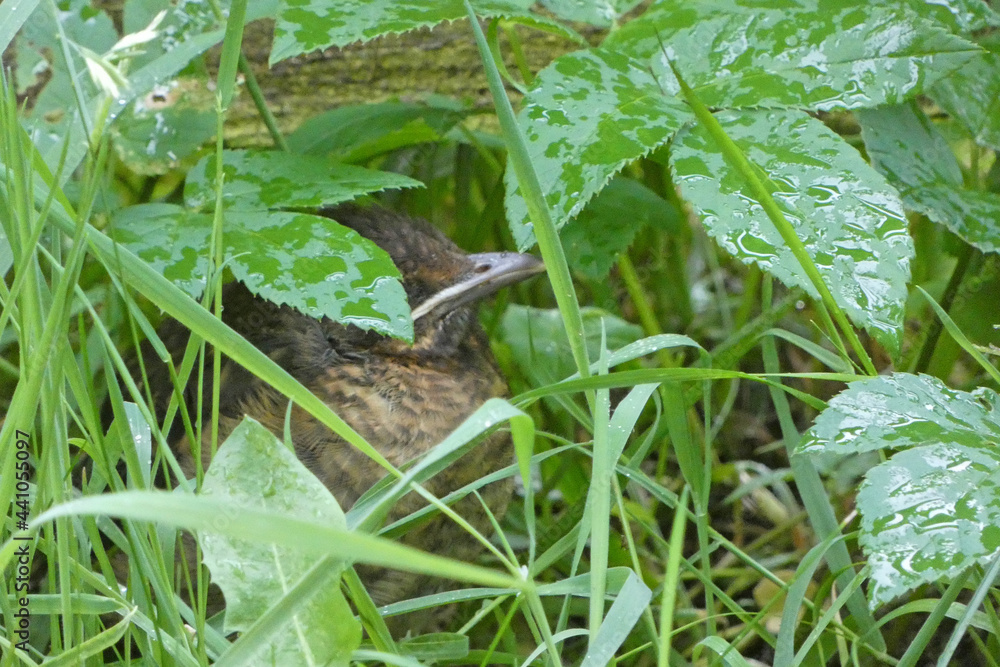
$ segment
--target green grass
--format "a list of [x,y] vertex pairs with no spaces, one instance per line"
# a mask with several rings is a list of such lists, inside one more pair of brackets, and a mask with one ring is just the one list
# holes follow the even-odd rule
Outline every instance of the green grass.
[[[215,155],[214,201],[205,207],[211,224],[203,294],[194,300],[139,248],[111,241],[119,210],[135,204],[182,204],[177,186],[191,164],[144,175],[119,151],[125,116],[113,121],[115,98],[80,71],[82,54],[62,35],[66,100],[87,119],[56,148],[23,129],[32,118],[5,77],[0,112],[0,214],[3,230],[0,336],[0,499],[6,507],[0,549],[6,592],[1,598],[0,664],[332,664],[837,665],[998,664],[996,548],[969,554],[953,569],[932,561],[931,573],[888,604],[877,599],[872,554],[881,532],[863,522],[880,511],[859,492],[863,478],[896,463],[891,444],[857,426],[858,449],[848,451],[819,436],[818,414],[832,420],[848,391],[893,368],[928,371],[960,389],[997,388],[996,332],[983,333],[974,320],[996,321],[996,303],[982,298],[1000,279],[995,252],[946,231],[933,216],[910,211],[909,231],[917,241],[908,301],[901,304],[900,353],[894,365],[879,332],[841,300],[797,224],[777,182],[732,121],[704,106],[719,91],[704,83],[688,87],[689,62],[675,69],[680,91],[663,111],[664,124],[683,101],[688,128],[632,158],[606,157],[616,180],[596,186],[590,205],[566,227],[523,119],[516,116],[491,52],[496,33],[471,24],[495,105],[499,135],[478,130],[465,110],[442,120],[441,107],[362,107],[350,112],[371,119],[373,137],[357,166],[401,170],[429,187],[374,195],[400,211],[428,211],[468,252],[509,248],[525,232],[505,219],[503,163],[516,175],[549,278],[517,286],[482,308],[481,317],[512,396],[489,402],[417,464],[401,471],[381,459],[387,477],[346,514],[330,506],[326,490],[276,489],[260,495],[252,467],[285,470],[305,488],[314,481],[281,441],[248,425],[224,445],[218,431],[218,394],[197,397],[215,418],[199,423],[176,395],[163,415],[154,413],[145,371],[134,373],[125,362],[138,342],[149,338],[181,388],[189,377],[219,376],[221,355],[236,360],[376,461],[382,455],[301,384],[220,321],[220,285],[237,270],[222,240],[236,232],[224,171],[226,115],[241,65],[241,26],[232,20],[225,31],[216,102],[216,142],[187,158]],[[806,280],[789,287],[743,256],[720,250],[718,229],[701,226],[670,151],[689,150],[703,131],[705,164],[717,153],[788,246]],[[439,511],[476,532],[450,505],[503,475],[516,480],[518,491],[475,563],[401,546],[395,539],[429,512]],[[515,451],[503,470],[439,500],[421,486],[439,466],[451,464],[494,427],[510,433]],[[377,610],[350,562],[388,566],[454,581],[455,590]],[[997,168],[991,150],[974,142],[955,118],[938,119],[965,180],[962,191],[995,196]],[[172,427],[228,456],[251,471],[233,481],[210,467],[187,480],[168,444]],[[994,434],[986,393],[947,400],[970,450],[992,452]],[[243,559],[233,570],[218,564],[210,576],[218,582],[255,568],[250,591],[268,591],[261,599],[222,607],[205,564],[229,548]],[[445,632],[406,637],[394,632],[397,614],[425,615],[450,604],[456,608]],[[397,146],[400,113],[443,123],[435,140]],[[155,329],[169,315],[194,332],[182,359],[170,359]],[[406,493],[422,494],[430,504],[416,516],[385,527],[382,520]],[[142,78],[108,55],[89,54],[89,62],[136,84]],[[588,51],[565,66],[620,66],[619,54]],[[503,25],[523,77],[530,79],[513,24]],[[25,607],[31,613],[30,642],[17,649],[19,617]],[[921,338],[931,312],[945,333]],[[963,353],[932,352],[942,334]],[[645,99],[639,94],[616,107],[622,118]],[[277,147],[289,146],[262,105]],[[849,122],[841,138],[865,145]],[[269,457],[241,460],[253,445]],[[264,174],[265,184],[289,178],[280,172]],[[43,6],[28,21],[51,21]],[[889,434],[910,438],[902,421]],[[973,491],[990,489],[989,470]],[[994,508],[992,495],[972,499]]]

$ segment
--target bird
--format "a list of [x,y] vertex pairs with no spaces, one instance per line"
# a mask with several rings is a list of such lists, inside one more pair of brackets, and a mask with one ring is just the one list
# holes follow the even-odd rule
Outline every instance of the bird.
[[[255,295],[237,280],[224,287],[222,320],[307,387],[395,466],[404,466],[435,446],[488,399],[509,395],[477,316],[477,304],[504,287],[544,272],[544,263],[533,255],[510,252],[466,253],[429,222],[375,206],[348,204],[319,210],[321,214],[355,231],[384,250],[399,270],[413,317],[413,343],[301,312],[287,305],[278,305]],[[298,406],[292,406],[290,434],[298,458],[324,484],[347,511],[386,471]],[[220,376],[220,441],[249,415],[282,439],[289,399],[231,360],[224,360]],[[439,497],[514,462],[509,436],[496,432],[423,485]],[[425,576],[361,565],[357,570],[375,604],[383,605],[440,590],[442,583]],[[402,543],[468,560],[480,553],[480,544],[448,518],[439,515],[402,536]],[[146,342],[141,351],[156,406],[162,414],[174,390],[167,370]],[[157,333],[178,364],[190,334],[177,320],[167,319]],[[485,487],[480,493],[494,516],[502,517],[513,492],[509,478]],[[168,439],[184,470],[191,476],[195,467],[190,445],[176,424]],[[481,531],[491,532],[488,517],[473,497],[465,497],[455,509]],[[392,522],[426,504],[412,492],[399,502],[387,519]],[[198,384],[192,377],[183,393],[189,410],[194,410]],[[208,466],[209,446],[202,446],[204,465]],[[208,420],[208,400],[202,418]]]

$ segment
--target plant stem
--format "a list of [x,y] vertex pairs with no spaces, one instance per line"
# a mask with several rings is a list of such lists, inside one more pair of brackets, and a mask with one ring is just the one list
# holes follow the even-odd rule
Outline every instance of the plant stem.
[[[968,271],[975,249],[970,245],[964,244],[962,249],[956,260],[956,266],[942,295],[940,305],[947,313],[951,310],[962,282]],[[911,372],[916,373],[923,373],[928,369],[942,331],[943,325],[940,319],[934,318],[930,323],[927,335],[922,346],[920,355],[913,366]]]
[[[509,166],[517,177],[520,189],[526,203],[538,244],[564,324],[573,358],[581,378],[590,377],[590,365],[587,354],[581,313],[563,249],[543,194],[539,180],[529,157],[525,139],[518,125],[500,75],[490,55],[490,49],[475,13],[469,1],[464,1],[483,64],[501,128],[508,151]],[[587,391],[588,403],[594,405],[593,392]]]
[[281,150],[286,152],[290,150],[288,143],[281,131],[273,114],[270,110],[251,66],[242,51],[239,57],[239,70],[244,76],[244,81],[248,92],[269,132],[276,147]]

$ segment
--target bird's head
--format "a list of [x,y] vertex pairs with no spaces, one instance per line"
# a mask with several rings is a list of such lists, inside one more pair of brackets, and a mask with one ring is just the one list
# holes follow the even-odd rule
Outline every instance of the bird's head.
[[387,252],[400,272],[414,321],[414,350],[429,350],[453,347],[466,335],[474,317],[473,305],[504,287],[521,281],[544,271],[544,264],[532,255],[509,252],[465,253],[439,230],[427,222],[375,207],[364,208],[356,205],[346,205],[322,211],[326,215],[370,240]]

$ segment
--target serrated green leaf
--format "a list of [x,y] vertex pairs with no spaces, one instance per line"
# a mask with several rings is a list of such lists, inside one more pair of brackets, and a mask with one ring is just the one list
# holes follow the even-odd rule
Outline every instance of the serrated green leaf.
[[[397,270],[386,253],[373,243],[328,218],[302,213],[251,210],[230,212],[226,218],[223,240],[225,265],[254,292],[278,304],[287,304],[316,318],[324,317],[408,340],[412,339],[412,320]],[[204,291],[208,247],[212,225],[212,217],[171,205],[153,204],[126,208],[114,218],[113,237],[196,299]]]
[[[392,187],[413,187],[420,183],[403,176],[335,163],[323,158],[264,151],[227,151],[224,155],[223,202],[227,209],[223,238],[226,266],[254,292],[276,303],[287,304],[314,317],[324,317],[411,341],[412,322],[398,273],[387,254],[365,238],[325,217],[271,209],[319,207],[352,199],[360,194]],[[211,220],[205,215],[174,207],[146,209],[136,207],[131,217],[120,217],[121,241],[193,295],[202,293],[207,264],[203,256],[210,237]],[[215,155],[201,160],[188,175],[184,196],[190,209],[214,207]]]
[[[635,180],[624,178],[618,178],[611,181],[576,218],[567,224],[561,231],[560,237],[570,266],[593,280],[602,280],[607,276],[618,255],[630,246],[636,234],[644,227],[651,224],[661,229],[676,231],[682,219],[680,212],[672,205]],[[628,211],[628,215],[623,216],[622,211]]]
[[[336,4],[317,0],[280,0],[269,64],[305,53],[334,46],[341,47],[357,41],[367,41],[384,34],[398,34],[423,27],[430,27],[442,22],[465,18],[466,12],[462,0],[345,0]],[[528,16],[527,8],[533,3],[529,0],[476,0],[472,3],[479,16]]]
[[336,321],[410,340],[413,334],[409,308],[398,271],[387,254],[367,239],[325,217],[280,211],[234,211],[224,234],[225,256],[230,259],[227,266],[251,291],[279,304],[288,304],[300,311],[317,318],[324,316]]
[[[351,200],[363,194],[398,188],[423,187],[420,182],[398,174],[376,171],[338,163],[324,158],[273,151],[224,151],[224,167],[223,204],[227,209],[252,210],[290,208],[315,208]],[[188,207],[194,209],[215,207],[215,154],[203,158],[188,174],[185,186],[185,202]]]
[[932,2],[926,2],[922,0],[907,0],[909,7],[924,17],[930,18],[954,31],[962,33],[971,33],[984,30],[990,27],[1000,25],[1000,16],[990,8],[988,4],[979,0],[936,0]]
[[440,141],[449,130],[466,115],[467,109],[456,102],[449,100],[423,104],[390,102],[342,107],[306,120],[287,140],[292,152],[330,156],[346,162],[359,162],[376,155],[416,144]]
[[[271,433],[248,417],[232,433],[218,450],[204,478],[201,495],[307,520],[321,521],[338,528],[346,527],[344,514],[329,490]],[[222,590],[226,598],[226,628],[228,632],[246,630],[301,577],[307,573],[316,561],[315,555],[281,546],[249,542],[203,530],[198,537],[213,580]],[[360,644],[361,630],[337,585],[316,592],[300,611],[287,621],[287,630],[274,634],[266,649],[256,654],[252,664],[261,665],[346,663],[352,651]],[[238,521],[238,516],[220,516],[218,521]]]
[[[848,144],[818,121],[797,110],[770,111],[724,112],[715,115],[727,134],[769,179],[775,199],[802,240],[838,304],[854,322],[868,331],[894,355],[900,350],[903,312],[913,247],[898,194]],[[683,195],[695,208],[709,232],[726,250],[746,263],[754,263],[789,286],[800,287],[816,297],[814,287],[761,207],[703,127],[698,126],[682,132],[674,142],[672,162]]]
[[1000,151],[1000,115],[996,112],[1000,101],[1000,53],[981,53],[947,78],[935,84],[929,94],[938,104],[967,128],[976,142],[991,149]]
[[645,61],[651,59],[652,69],[665,90],[674,95],[680,90],[667,61],[672,60],[696,94],[708,107],[796,106],[820,110],[867,107],[896,103],[921,92],[983,51],[978,46],[921,17],[904,3],[860,3],[854,0],[795,0],[777,5],[745,0],[709,0],[695,4],[681,0],[668,0],[611,35],[604,45]]
[[896,374],[852,382],[845,391],[833,398],[804,437],[799,449],[803,453],[849,453],[888,448],[905,450],[868,472],[856,502],[862,515],[861,544],[868,555],[872,573],[871,603],[874,608],[921,584],[954,577],[970,566],[995,557],[1000,547],[1000,397],[986,387],[971,393],[953,390],[929,375]]
[[898,189],[907,207],[926,215],[932,220],[944,225],[967,242],[986,252],[1000,252],[1000,196],[994,193],[964,189],[961,169],[946,140],[937,131],[930,119],[913,104],[857,112],[866,148],[873,165]]
[[190,212],[178,206],[169,204],[147,204],[129,207],[118,211],[113,218],[109,231],[110,236],[140,257],[155,270],[194,298],[198,298],[205,289],[208,264],[206,249],[209,243],[212,221],[209,215]]
[[833,398],[800,443],[798,452],[812,454],[827,452],[842,454],[867,452],[885,448],[910,448],[933,442],[972,446],[980,445],[985,437],[1000,443],[1000,400],[995,393],[987,389],[972,393],[951,389],[932,376],[897,373],[889,376],[867,379],[851,383],[845,391]]
[[922,584],[951,579],[973,565],[985,563],[1000,554],[1000,525],[997,520],[1000,509],[1000,452],[995,443],[984,443],[980,446],[961,446],[943,443],[936,443],[901,453],[869,472],[859,492],[857,503],[862,515],[860,544],[869,557],[872,585],[869,595],[873,609]]
[[[560,57],[539,74],[535,85],[528,95],[518,120],[527,141],[529,153],[557,228],[581,211],[586,205],[626,163],[644,155],[670,139],[692,116],[684,103],[663,93],[654,78],[639,62],[610,51],[596,49],[573,53]],[[513,170],[506,170],[506,207],[513,235],[520,249],[525,250],[534,244],[534,236]]]

